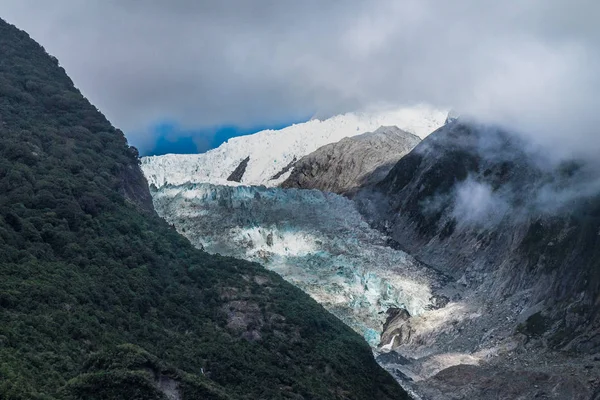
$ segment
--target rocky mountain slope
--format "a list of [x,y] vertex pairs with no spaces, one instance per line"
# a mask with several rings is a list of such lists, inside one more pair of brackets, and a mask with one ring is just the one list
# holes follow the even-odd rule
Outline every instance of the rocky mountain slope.
[[460,290],[445,307],[420,316],[391,317],[386,325],[381,345],[397,351],[386,356],[405,377],[412,378],[414,386],[424,399],[487,398],[561,398],[588,399],[598,395],[598,321],[596,309],[600,280],[600,182],[595,162],[584,160],[552,160],[532,150],[518,137],[498,129],[459,121],[450,123],[432,134],[398,162],[385,179],[373,188],[364,189],[356,198],[362,211],[374,226],[391,236],[398,246],[421,261],[450,276]]
[[290,175],[280,186],[286,188],[317,189],[342,194],[350,194],[361,187],[379,182],[386,176],[399,159],[415,147],[420,141],[419,137],[393,126],[381,127],[374,131],[351,137],[345,138],[338,142],[326,145],[303,157],[296,163]]
[[79,92],[57,62],[23,32],[0,20],[0,399],[298,399],[406,399],[406,394],[374,361],[369,347],[359,336],[298,289],[257,264],[198,251],[152,211],[148,189],[138,164],[137,150],[127,145],[124,137]]
[[[142,158],[142,168],[149,183],[158,187],[168,184],[177,185],[189,182],[193,183],[234,184],[276,186],[285,180],[293,169],[296,161],[324,145],[374,130],[382,126],[396,126],[419,137],[423,137],[442,125],[448,113],[423,105],[409,108],[403,108],[381,112],[348,113],[323,120],[314,120],[290,126],[280,130],[266,130],[251,135],[233,138],[217,148],[202,154],[192,155],[180,155],[174,154]],[[228,179],[237,170],[234,179]]]
[[[361,168],[351,160],[375,149],[379,139],[361,148],[356,137],[328,145],[294,164],[292,178],[318,164],[311,185],[353,195],[354,203],[341,195],[314,190],[199,184],[167,185],[152,191],[156,210],[199,248],[260,262],[311,295],[369,341],[376,351],[377,360],[420,400],[516,398],[591,399],[599,395],[600,373],[595,305],[599,286],[600,181],[594,160],[554,160],[533,149],[519,137],[499,129],[449,117],[447,124],[426,138],[392,167],[383,181],[378,173],[387,166],[383,157],[369,157],[372,176],[364,176],[361,191],[345,191],[339,177],[344,174],[355,176]],[[335,170],[341,159],[347,171]],[[326,155],[340,155],[334,162]]]

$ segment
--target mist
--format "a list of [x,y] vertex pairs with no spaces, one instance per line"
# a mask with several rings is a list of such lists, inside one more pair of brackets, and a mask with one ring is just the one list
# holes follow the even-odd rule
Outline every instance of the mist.
[[586,202],[600,200],[600,160],[596,157],[585,157],[588,153],[570,154],[562,153],[561,157],[555,157],[559,153],[549,152],[546,148],[534,145],[532,138],[497,126],[483,125],[471,119],[460,119],[443,128],[448,134],[437,135],[431,143],[426,139],[417,150],[427,161],[452,165],[451,158],[462,152],[469,155],[466,163],[469,172],[465,179],[457,178],[449,190],[436,193],[422,202],[421,209],[425,214],[433,215],[449,208],[449,215],[460,225],[469,225],[491,229],[504,222],[525,222],[530,220],[571,214],[590,205]]

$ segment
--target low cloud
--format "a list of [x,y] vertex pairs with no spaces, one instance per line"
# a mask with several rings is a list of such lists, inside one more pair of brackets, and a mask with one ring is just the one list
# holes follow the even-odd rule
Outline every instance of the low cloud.
[[453,216],[458,221],[465,223],[477,223],[494,224],[500,221],[505,215],[510,208],[509,204],[504,198],[494,191],[490,184],[479,182],[472,178],[468,179],[458,184],[455,189],[455,199],[454,203]]
[[[465,180],[456,182],[449,192],[434,195],[423,204],[423,210],[430,213],[438,212],[447,206],[451,206],[451,215],[458,223],[492,228],[504,220],[521,221],[536,218],[568,214],[589,205],[588,200],[597,201],[600,195],[600,161],[596,159],[580,159],[563,160],[550,156],[545,152],[534,151],[528,143],[517,136],[511,135],[489,128],[485,130],[480,127],[480,136],[470,144],[476,143],[471,147],[465,145],[463,149],[471,152],[479,161],[478,171],[471,171]],[[428,156],[435,157],[435,153]]]

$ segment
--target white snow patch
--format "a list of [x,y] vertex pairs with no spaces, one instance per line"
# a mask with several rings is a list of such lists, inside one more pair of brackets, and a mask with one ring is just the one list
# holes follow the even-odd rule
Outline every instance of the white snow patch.
[[270,179],[295,159],[297,160],[324,145],[336,142],[344,138],[373,131],[382,126],[395,126],[423,138],[444,124],[448,112],[423,105],[417,106],[379,112],[364,112],[343,114],[324,120],[314,120],[290,126],[280,130],[266,130],[250,135],[232,138],[217,148],[202,154],[188,155],[171,154],[160,156],[143,157],[141,166],[149,184],[159,187],[169,184],[176,185],[187,183],[211,183],[225,185],[240,185],[235,182],[228,182],[227,178],[243,159],[249,156],[249,161],[241,183],[245,185],[255,185],[276,186],[289,176],[290,171],[275,180]]

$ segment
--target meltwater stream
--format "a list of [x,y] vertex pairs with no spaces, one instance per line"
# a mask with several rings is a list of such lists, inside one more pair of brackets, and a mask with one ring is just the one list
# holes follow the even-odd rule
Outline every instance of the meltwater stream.
[[210,253],[217,253],[258,262],[300,288],[360,334],[374,347],[378,344],[383,323],[389,308],[405,308],[413,316],[424,312],[430,304],[431,291],[440,281],[436,273],[421,266],[407,254],[386,246],[386,237],[369,227],[355,208],[353,201],[339,195],[312,190],[269,188],[258,186],[225,186],[202,183],[163,187],[152,192],[156,211],[197,247],[202,247]]

